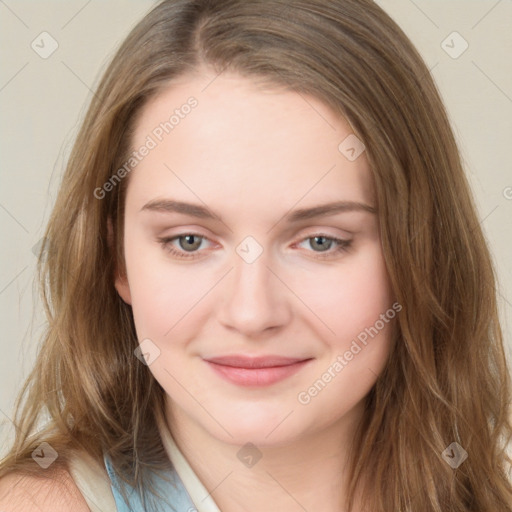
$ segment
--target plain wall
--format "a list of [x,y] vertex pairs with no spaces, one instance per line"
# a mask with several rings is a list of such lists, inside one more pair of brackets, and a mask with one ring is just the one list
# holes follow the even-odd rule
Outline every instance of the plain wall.
[[[32,366],[39,337],[44,327],[44,316],[34,286],[36,258],[32,250],[42,236],[79,122],[101,72],[117,47],[134,25],[156,2],[145,0],[88,1],[84,0],[38,1],[7,0],[0,3],[0,51],[2,65],[0,79],[1,133],[0,223],[2,242],[0,277],[0,302],[2,333],[0,365],[0,457],[5,449],[7,437],[13,433],[12,411],[15,395]],[[512,249],[512,172],[509,153],[512,140],[512,2],[476,0],[378,0],[379,4],[399,23],[423,56],[444,98],[477,202],[480,218],[494,257],[500,286],[500,305],[508,348],[512,347],[512,270],[509,262]],[[32,47],[32,43],[42,55],[52,49],[53,40],[59,45],[54,53],[43,59]]]

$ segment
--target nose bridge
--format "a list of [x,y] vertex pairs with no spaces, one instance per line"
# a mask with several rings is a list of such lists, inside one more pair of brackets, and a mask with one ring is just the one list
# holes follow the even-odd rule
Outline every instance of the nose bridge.
[[253,333],[284,324],[289,318],[288,298],[286,294],[286,289],[267,267],[272,267],[270,254],[262,248],[258,250],[254,243],[249,240],[248,244],[241,243],[233,256],[233,269],[224,292],[221,311],[221,319],[222,323],[247,334]]
[[246,260],[238,255],[234,258],[235,262],[233,276],[233,283],[234,293],[245,295],[247,293],[252,297],[262,296],[269,292],[270,280],[271,273],[268,268],[270,264],[268,254],[262,254],[253,261]]

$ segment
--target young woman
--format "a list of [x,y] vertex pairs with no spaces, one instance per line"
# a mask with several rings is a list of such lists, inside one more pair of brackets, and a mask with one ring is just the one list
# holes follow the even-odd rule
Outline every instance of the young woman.
[[35,368],[20,396],[15,444],[0,466],[0,508],[7,510],[111,510],[387,512],[392,511],[511,511],[512,503],[507,447],[510,436],[510,382],[498,318],[493,268],[445,111],[427,68],[399,27],[374,3],[366,0],[250,1],[167,0],[158,5],[128,36],[104,76],[78,135],[49,225],[41,255],[41,279],[49,325]]

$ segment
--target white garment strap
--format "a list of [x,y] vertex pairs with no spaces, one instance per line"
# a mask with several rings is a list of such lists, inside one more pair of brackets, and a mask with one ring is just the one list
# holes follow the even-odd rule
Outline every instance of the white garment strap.
[[77,486],[84,498],[91,512],[118,512],[111,488],[111,482],[104,466],[102,466],[97,462],[87,452],[76,452],[71,458],[69,464],[69,470]]
[[[115,501],[111,487],[111,481],[104,467],[94,460],[92,456],[84,452],[76,452],[71,458],[69,464],[70,473],[84,498],[91,512],[117,512]],[[162,441],[167,454],[198,512],[221,512],[210,495],[197,476],[177,446],[162,416],[158,415],[157,422]]]
[[215,503],[210,494],[203,485],[174,441],[164,418],[159,414],[157,417],[157,422],[163,444],[167,454],[191,499],[196,507],[197,512],[221,512]]

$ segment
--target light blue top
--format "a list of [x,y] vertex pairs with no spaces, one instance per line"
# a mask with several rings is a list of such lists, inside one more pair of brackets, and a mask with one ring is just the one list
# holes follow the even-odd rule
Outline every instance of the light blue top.
[[[174,468],[166,475],[170,481],[168,482],[160,477],[155,473],[152,474],[152,483],[156,490],[160,493],[162,497],[156,496],[148,491],[147,496],[149,499],[144,507],[142,498],[137,491],[118,478],[114,471],[109,458],[105,454],[104,459],[105,466],[109,477],[111,481],[111,487],[118,512],[196,512],[195,506],[182,481]],[[120,491],[121,487],[125,489],[128,497],[128,504],[124,499]]]

